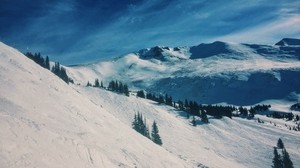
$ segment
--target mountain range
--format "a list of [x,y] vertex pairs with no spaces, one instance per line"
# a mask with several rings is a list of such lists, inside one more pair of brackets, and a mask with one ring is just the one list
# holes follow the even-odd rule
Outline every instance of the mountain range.
[[[291,130],[298,122],[271,118],[257,113],[253,119],[248,119],[244,117],[224,117],[220,119],[208,115],[209,124],[203,123],[199,117],[195,117],[197,127],[191,124],[192,117],[188,120],[186,111],[135,96],[137,90],[143,90],[157,94],[167,94],[173,96],[173,101],[187,99],[206,104],[214,103],[218,104],[251,105],[262,102],[273,105],[269,111],[279,111],[283,113],[291,113],[289,106],[299,100],[299,70],[300,66],[299,55],[299,40],[293,39],[284,39],[275,45],[241,44],[222,42],[217,42],[190,47],[168,47],[158,46],[134,52],[109,61],[104,61],[86,65],[65,66],[68,75],[75,82],[68,84],[47,69],[40,66],[17,50],[0,42],[0,165],[5,168],[30,167],[125,167],[217,167],[268,167],[272,166],[273,149],[278,139],[282,139],[286,149],[290,155],[295,167],[300,167],[300,132]],[[155,121],[158,126],[162,142],[161,147],[131,128],[136,113],[142,114],[148,127]],[[95,79],[101,80],[106,88],[110,80],[118,80],[129,85],[130,92],[129,96],[112,92],[107,89],[86,86],[87,82],[94,83]],[[293,111],[296,116],[299,112]]]
[[92,64],[68,67],[68,71],[71,77],[79,84],[85,84],[89,81],[94,81],[96,77],[105,82],[115,79],[128,83],[132,88],[141,89],[159,94],[168,94],[173,96],[176,100],[188,98],[203,104],[222,103],[226,103],[238,105],[249,105],[258,103],[267,99],[282,99],[288,97],[291,93],[300,92],[300,80],[299,75],[300,61],[300,39],[285,38],[274,45],[244,44],[232,43],[216,41],[216,42],[189,47],[168,47],[158,46],[137,51],[115,59],[110,61],[104,61]]

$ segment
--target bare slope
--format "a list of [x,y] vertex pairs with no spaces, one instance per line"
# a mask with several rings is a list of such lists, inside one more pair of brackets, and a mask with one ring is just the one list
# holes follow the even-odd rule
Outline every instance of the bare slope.
[[27,167],[53,167],[57,168],[76,167],[80,168],[86,167],[190,167],[185,162],[149,140],[139,135],[127,125],[122,122],[109,113],[97,103],[91,100],[72,88],[50,72],[42,68],[30,60],[14,49],[0,42],[0,145],[0,164],[2,168]]

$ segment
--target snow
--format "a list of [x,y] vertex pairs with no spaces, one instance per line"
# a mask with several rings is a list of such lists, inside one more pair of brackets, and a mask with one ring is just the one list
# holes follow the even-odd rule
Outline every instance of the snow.
[[1,136],[0,143],[0,163],[1,167],[100,167],[192,167],[181,159],[143,137],[123,123],[104,108],[65,83],[49,71],[40,67],[32,61],[28,59],[19,52],[1,43],[0,44],[0,92],[0,132]]
[[[156,77],[165,77],[174,75],[175,70],[182,66],[177,64],[177,60],[169,62],[158,60],[142,60],[136,54],[131,54],[113,61],[101,62],[87,66],[67,67],[68,72],[75,80],[75,85],[68,85],[46,69],[43,69],[14,49],[0,43],[0,145],[0,166],[5,167],[145,167],[229,167],[233,168],[248,167],[270,167],[272,163],[273,149],[277,142],[278,138],[282,139],[290,155],[295,167],[300,167],[300,132],[292,131],[285,128],[283,120],[271,119],[258,115],[256,117],[279,124],[259,123],[254,119],[232,118],[215,119],[209,116],[210,124],[203,124],[199,122],[197,127],[193,127],[186,118],[184,112],[144,99],[138,98],[132,95],[128,97],[97,88],[84,87],[88,79],[91,83],[96,77],[101,80],[120,79],[129,81],[133,79],[152,81]],[[159,146],[131,129],[134,113],[141,112],[150,126],[155,119],[164,145]],[[222,65],[221,69],[226,69],[226,58],[224,64],[213,60],[219,56],[205,60],[198,59],[195,63],[190,60],[185,60],[185,65],[196,65],[200,62],[204,66],[208,63],[215,65]],[[285,110],[284,101],[269,100],[274,108]],[[236,68],[246,68],[235,65],[234,59],[229,59]],[[289,62],[290,66],[298,67],[298,63]],[[261,64],[253,59],[252,65]],[[271,62],[272,66],[281,62]],[[181,75],[190,70],[186,68]],[[207,66],[212,71],[213,67]]]
[[[104,89],[90,88],[85,88],[75,85],[75,89],[80,91],[84,95],[88,96],[92,100],[101,105],[128,126],[130,126],[133,119],[134,114],[138,112],[142,113],[147,120],[148,125],[152,124],[153,120],[157,122],[163,142],[163,147],[172,153],[177,155],[188,162],[195,165],[204,165],[210,167],[268,167],[272,165],[273,149],[279,138],[283,139],[296,167],[300,158],[300,154],[299,150],[300,146],[300,132],[291,131],[285,128],[283,120],[270,119],[263,116],[257,115],[258,118],[265,121],[271,120],[273,124],[260,124],[256,122],[256,119],[252,120],[237,118],[230,119],[224,118],[220,120],[210,117],[210,124],[206,125],[200,125],[194,128],[187,119],[186,121],[184,112],[182,112],[167,106],[161,105],[151,101],[133,96],[128,97],[105,91]],[[272,125],[276,122],[277,126]]]
[[[296,86],[300,82],[297,77],[299,75],[300,63],[297,57],[289,53],[280,53],[278,47],[258,45],[250,45],[234,43],[216,42],[223,44],[227,52],[209,56],[203,58],[191,59],[190,47],[182,47],[176,50],[170,47],[155,47],[158,56],[149,54],[145,56],[140,53],[131,53],[123,56],[112,61],[106,61],[88,65],[84,65],[73,67],[68,67],[67,71],[74,80],[82,85],[86,85],[87,81],[93,82],[97,78],[102,81],[107,85],[110,80],[116,79],[128,84],[131,88],[138,89],[144,89],[153,92],[172,95],[176,100],[188,98],[202,101],[199,103],[218,103],[222,102],[233,103],[240,105],[246,105],[258,103],[264,99],[279,98],[283,98],[293,91],[300,91]],[[263,87],[257,82],[265,81],[268,91],[253,98],[248,96],[257,90],[263,90]],[[232,100],[227,96],[217,99],[216,96],[217,92],[225,95],[230,95],[241,102]],[[279,87],[286,87],[277,95],[276,91]],[[241,92],[237,94],[236,90],[245,90],[245,92]],[[296,78],[296,83],[291,79]],[[151,51],[151,49],[145,49],[145,51]],[[177,89],[181,90],[177,95]],[[193,93],[196,89],[199,93]],[[293,86],[287,87],[294,82]],[[268,52],[261,52],[266,49]],[[290,75],[287,77],[282,75]],[[292,74],[284,73],[288,72]],[[285,82],[290,84],[284,84]],[[260,95],[264,98],[259,97]]]

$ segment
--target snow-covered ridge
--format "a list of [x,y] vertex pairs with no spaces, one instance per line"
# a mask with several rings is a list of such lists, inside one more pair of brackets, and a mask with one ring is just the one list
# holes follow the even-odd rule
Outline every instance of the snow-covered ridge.
[[282,46],[296,46],[294,45],[300,46],[300,39],[288,38],[283,38],[283,39],[275,44],[275,45]]
[[[280,127],[276,127],[271,124],[259,124],[253,120],[249,120],[238,118],[225,118],[218,120],[210,117],[210,124],[193,127],[185,117],[183,112],[167,106],[159,105],[154,102],[132,96],[128,97],[97,88],[74,85],[68,85],[52,73],[36,64],[14,49],[0,43],[0,145],[0,165],[5,168],[24,167],[109,167],[197,167],[214,167],[218,168],[225,167],[239,168],[244,167],[267,167],[272,164],[273,148],[278,138],[282,138],[295,166],[299,167],[300,156],[299,149],[300,145],[299,132],[289,131]],[[133,117],[136,112],[142,112],[149,124],[155,120],[158,124],[163,143],[162,148],[146,138],[140,135],[131,128]],[[134,54],[120,59],[127,65],[140,60],[138,56]],[[155,68],[158,62],[144,60],[138,66]],[[120,68],[122,64],[117,60],[111,64],[103,63],[110,68]],[[87,71],[80,71],[85,76]],[[265,121],[268,118],[260,118]]]
[[[300,68],[299,56],[297,53],[300,47],[287,48],[283,47],[254,44],[243,44],[223,42],[215,42],[210,44],[202,44],[192,47],[164,47],[158,46],[151,48],[141,50],[135,53],[131,53],[115,60],[96,63],[91,65],[71,67],[68,70],[71,76],[79,83],[85,85],[88,81],[92,82],[97,78],[107,83],[109,81],[113,79],[117,79],[127,83],[133,88],[174,95],[176,99],[184,99],[188,97],[203,103],[212,103],[227,102],[235,104],[248,104],[257,103],[265,99],[282,98],[286,96],[292,91],[300,91],[297,86],[300,82],[298,77]],[[261,94],[254,97],[248,97],[255,92],[260,92]],[[236,94],[236,90],[240,90],[241,94]],[[217,93],[223,93],[224,96],[218,96]],[[279,92],[276,90],[283,88]],[[232,98],[227,96],[231,94]]]
[[0,133],[1,137],[0,142],[0,165],[4,168],[47,167],[52,168],[79,167],[77,168],[88,167],[192,167],[188,163],[149,140],[144,138],[109,112],[111,110],[105,108],[77,90],[64,82],[52,73],[33,62],[16,50],[0,42]]

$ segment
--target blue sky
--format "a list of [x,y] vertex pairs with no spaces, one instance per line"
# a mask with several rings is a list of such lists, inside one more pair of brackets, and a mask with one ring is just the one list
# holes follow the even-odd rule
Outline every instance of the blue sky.
[[59,61],[64,64],[71,64],[86,63],[119,56],[126,53],[144,48],[158,45],[169,46],[188,46],[211,42],[216,40],[237,42],[273,44],[284,37],[300,38],[300,4],[299,0],[225,0],[129,0],[43,0],[1,0],[0,11],[0,41],[12,46],[24,52],[28,50],[35,52],[39,51],[43,54],[49,55],[52,60]]

